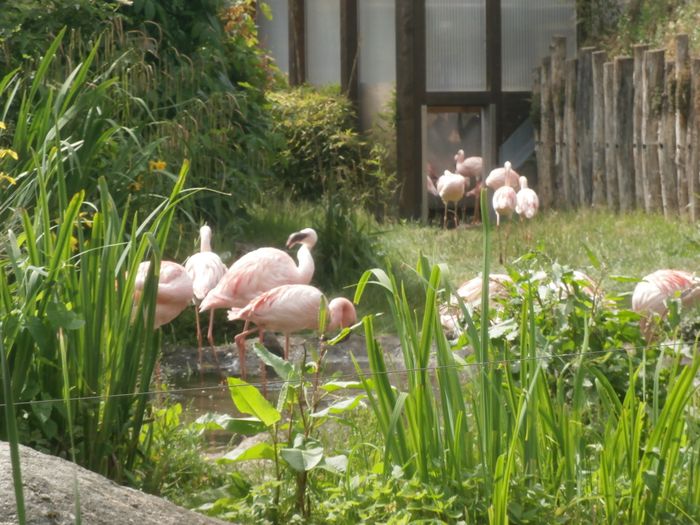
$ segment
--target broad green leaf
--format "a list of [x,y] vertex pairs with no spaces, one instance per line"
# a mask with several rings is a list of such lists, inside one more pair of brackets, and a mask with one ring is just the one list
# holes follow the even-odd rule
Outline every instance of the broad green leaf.
[[280,420],[281,416],[279,412],[267,401],[257,389],[239,378],[229,376],[228,381],[229,389],[234,403],[240,412],[255,416],[267,426],[270,426]]
[[268,443],[261,442],[254,445],[247,449],[240,451],[235,450],[228,453],[219,460],[224,462],[231,461],[229,462],[255,460],[274,460],[275,454],[274,448]]
[[225,414],[219,414],[209,413],[199,417],[194,423],[203,430],[221,430],[246,435],[254,435],[259,433],[265,431],[266,427],[262,421],[255,417],[243,418],[235,418]]
[[284,381],[294,381],[299,379],[298,375],[295,371],[293,365],[287,360],[272,353],[259,343],[255,342],[253,347],[254,351],[263,362],[273,368],[278,376]]
[[344,474],[347,470],[348,460],[347,456],[343,455],[336,455],[338,456],[326,457],[318,464],[318,468],[321,468],[335,474]]
[[330,415],[340,414],[349,410],[352,410],[358,406],[362,400],[367,397],[364,393],[351,398],[343,399],[315,413],[311,414],[312,417],[322,417]]
[[318,441],[311,439],[305,439],[303,435],[296,435],[293,448],[285,448],[280,450],[280,455],[289,465],[292,469],[298,472],[302,472],[311,470],[319,464],[323,458],[323,448]]
[[362,389],[363,387],[362,383],[358,381],[330,381],[320,386],[321,389],[330,392],[336,391],[342,389]]

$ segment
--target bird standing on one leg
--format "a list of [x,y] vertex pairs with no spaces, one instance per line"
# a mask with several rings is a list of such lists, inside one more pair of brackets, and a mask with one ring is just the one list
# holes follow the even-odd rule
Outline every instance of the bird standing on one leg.
[[[271,247],[260,248],[248,253],[233,263],[216,287],[207,294],[200,306],[200,312],[215,308],[242,308],[262,293],[282,284],[306,284],[310,282],[315,268],[311,250],[318,240],[316,232],[309,227],[289,236],[286,245],[288,249],[298,244],[301,245],[297,253],[298,264],[284,251]],[[245,341],[238,345],[241,371],[241,376],[246,378],[245,353]],[[247,320],[242,331],[247,331]]]
[[[227,268],[216,253],[211,250],[211,240],[212,232],[209,226],[205,225],[200,228],[200,252],[194,254],[185,261],[185,268],[193,283],[193,298],[195,306],[195,314],[200,374],[202,370],[202,336],[199,315],[199,305],[206,296],[218,283],[226,272]],[[213,334],[214,308],[210,309],[207,336],[208,341],[217,364],[219,363],[214,343]]]
[[[448,203],[455,202],[455,207],[465,194],[465,178],[461,175],[445,170],[443,175],[437,180],[437,191],[444,205],[444,212],[443,227],[447,228]],[[458,226],[458,218],[456,208],[455,211],[455,226]]]

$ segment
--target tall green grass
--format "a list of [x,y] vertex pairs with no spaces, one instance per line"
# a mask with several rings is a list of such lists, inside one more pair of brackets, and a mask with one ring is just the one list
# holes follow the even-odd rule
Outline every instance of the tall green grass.
[[[570,522],[575,523],[624,523],[691,522],[700,520],[700,501],[694,481],[699,478],[698,398],[694,382],[700,362],[697,354],[690,365],[681,365],[679,355],[670,361],[658,347],[622,352],[629,314],[606,311],[619,307],[605,303],[596,305],[576,291],[563,304],[569,307],[550,310],[542,288],[526,274],[520,276],[520,295],[511,299],[511,320],[492,316],[484,277],[481,307],[475,310],[462,305],[466,333],[455,342],[448,341],[440,325],[438,306],[451,289],[443,266],[430,264],[422,257],[415,272],[423,290],[418,301],[407,294],[405,285],[390,271],[375,269],[367,272],[359,282],[355,299],[360,300],[367,286],[374,285],[384,292],[395,330],[401,341],[401,366],[394,371],[377,342],[372,315],[364,318],[370,373],[366,375],[357,367],[384,440],[383,471],[387,476],[400,466],[405,476],[439,488],[448,496],[455,496],[464,504],[462,516],[467,522],[518,523]],[[487,223],[483,234],[482,269],[487,276],[492,252]],[[464,362],[453,352],[468,343],[471,353]],[[653,377],[643,389],[639,378],[653,370]],[[620,334],[598,325],[618,323]],[[507,326],[514,326],[514,337],[502,338]],[[573,347],[559,337],[562,332],[571,334]],[[406,381],[391,381],[390,377],[405,373]],[[572,322],[580,323],[580,332],[570,330]],[[559,316],[561,325],[546,319]]]

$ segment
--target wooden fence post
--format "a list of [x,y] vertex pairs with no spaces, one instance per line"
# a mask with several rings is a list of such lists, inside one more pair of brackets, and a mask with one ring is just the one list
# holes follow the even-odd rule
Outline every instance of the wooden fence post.
[[564,198],[567,203],[574,207],[578,207],[579,203],[578,190],[578,159],[577,136],[576,113],[576,85],[578,60],[575,58],[565,60],[565,87],[564,130],[565,158],[563,185]]
[[694,58],[691,62],[691,92],[689,109],[688,130],[688,146],[689,152],[687,166],[688,187],[690,208],[690,215],[692,222],[700,219],[700,116],[700,58]]
[[605,132],[604,117],[605,113],[604,98],[603,69],[608,54],[604,51],[597,51],[592,53],[592,81],[593,85],[592,112],[592,195],[591,202],[594,207],[606,206],[605,151]]
[[643,161],[645,208],[647,212],[662,212],[662,205],[660,171],[658,151],[660,146],[658,142],[663,91],[664,69],[664,60],[665,54],[664,50],[648,50],[644,56],[644,69],[642,121],[643,154]]
[[679,211],[682,217],[689,217],[688,178],[686,172],[687,146],[687,135],[690,89],[690,75],[689,38],[687,34],[676,35],[675,43],[676,47],[675,94],[675,123],[676,151],[675,158],[677,178],[678,200]]
[[578,154],[578,190],[579,204],[583,206],[590,205],[592,197],[592,132],[592,55],[594,47],[584,47],[579,50],[576,95],[576,114]]
[[541,206],[545,209],[551,209],[553,201],[552,173],[553,169],[554,135],[554,123],[552,109],[551,68],[551,57],[545,56],[540,71],[541,122],[540,127],[540,154],[537,159],[538,173],[537,189]]
[[676,177],[675,152],[676,148],[675,129],[676,114],[675,109],[675,65],[672,60],[665,63],[663,94],[662,93],[660,127],[658,136],[659,148],[658,152],[661,177],[662,200],[664,215],[667,219],[678,215],[678,194]]
[[603,98],[604,110],[605,170],[605,179],[606,199],[607,205],[610,210],[619,210],[619,192],[616,165],[616,147],[617,143],[616,122],[616,117],[614,101],[614,62],[605,62],[603,72],[603,78],[604,94]]
[[613,79],[614,97],[613,101],[614,109],[615,148],[615,162],[617,175],[620,210],[624,212],[634,208],[636,200],[636,184],[640,181],[635,178],[634,167],[634,132],[633,123],[635,111],[634,94],[637,90],[634,85],[634,74],[635,60],[630,57],[617,57],[614,62]]
[[[551,93],[554,123],[554,156],[553,179],[553,191],[561,196],[563,187],[563,180],[565,175],[564,158],[564,141],[563,137],[564,117],[564,62],[566,58],[566,37],[560,36],[554,36],[550,44],[551,60]],[[564,198],[555,199],[556,204],[565,207]]]
[[642,116],[643,96],[643,89],[644,54],[649,47],[648,45],[635,45],[633,48],[634,70],[633,74],[634,100],[633,128],[634,132],[634,169],[635,191],[635,199],[636,207],[640,209],[645,209],[644,189],[646,185],[644,181],[643,160]]

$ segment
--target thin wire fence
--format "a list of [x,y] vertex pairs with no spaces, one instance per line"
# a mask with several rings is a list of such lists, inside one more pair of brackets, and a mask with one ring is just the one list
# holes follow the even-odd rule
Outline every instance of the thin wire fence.
[[[422,371],[431,372],[448,369],[464,369],[481,367],[485,368],[526,362],[550,360],[562,360],[570,358],[587,357],[612,353],[626,353],[656,349],[664,347],[673,348],[680,348],[684,343],[680,341],[669,341],[653,345],[635,346],[627,346],[620,348],[610,348],[602,350],[591,350],[584,352],[576,352],[552,354],[504,359],[497,359],[481,362],[461,363],[389,370],[382,372],[363,371],[363,377],[368,378],[383,376],[394,376]],[[216,391],[251,386],[258,388],[281,388],[286,384],[298,384],[303,380],[272,380],[264,382],[249,382],[244,385],[231,385],[225,384],[149,391],[117,394],[73,397],[67,399],[61,398],[14,402],[13,407],[27,406],[78,401],[95,401],[113,398],[160,395],[173,395],[194,392]],[[323,376],[318,379],[325,380],[348,381],[360,381],[361,377],[356,373],[347,373],[339,375]],[[0,408],[6,407],[6,403],[0,403]]]

